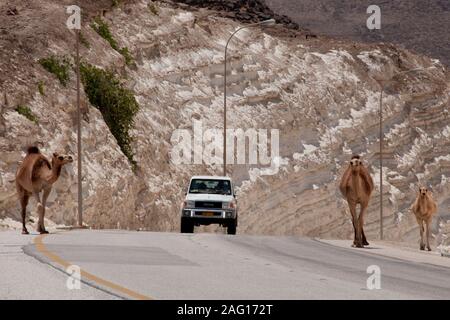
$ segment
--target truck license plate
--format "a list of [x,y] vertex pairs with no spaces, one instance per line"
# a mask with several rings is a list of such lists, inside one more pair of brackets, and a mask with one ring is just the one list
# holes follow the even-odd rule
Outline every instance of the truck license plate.
[[201,215],[205,216],[209,216],[207,217],[214,216],[214,213],[212,212],[203,212],[204,213]]

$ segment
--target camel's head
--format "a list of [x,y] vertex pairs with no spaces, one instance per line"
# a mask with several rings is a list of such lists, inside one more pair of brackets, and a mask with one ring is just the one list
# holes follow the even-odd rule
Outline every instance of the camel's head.
[[427,195],[428,191],[429,190],[425,187],[420,187],[419,189],[419,193],[421,197],[423,197]]
[[350,166],[353,173],[355,173],[359,172],[361,167],[362,167],[362,162],[359,156],[353,156],[351,160],[350,161]]
[[73,162],[73,160],[72,156],[64,155],[59,154],[55,152],[54,154],[53,152],[53,158],[52,160],[53,164],[60,165],[65,165],[65,164]]

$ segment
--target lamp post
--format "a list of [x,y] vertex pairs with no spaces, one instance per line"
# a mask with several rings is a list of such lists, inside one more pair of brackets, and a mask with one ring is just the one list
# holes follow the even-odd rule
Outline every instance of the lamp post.
[[223,135],[223,176],[226,176],[226,122],[227,116],[226,118],[227,106],[226,100],[227,76],[227,51],[229,43],[236,33],[243,29],[248,28],[259,26],[266,26],[275,24],[275,19],[270,19],[259,22],[247,25],[239,28],[232,33],[227,42],[225,47],[224,58],[224,112]]
[[83,227],[82,210],[83,206],[82,187],[82,160],[81,127],[81,118],[80,95],[80,61],[79,50],[80,34],[80,30],[76,30],[76,79],[77,101],[77,168],[78,190],[78,209],[77,207],[78,215],[78,227]]
[[80,42],[81,22],[81,9],[76,5],[71,5],[66,8],[66,13],[70,15],[66,22],[66,27],[70,30],[75,30],[76,42],[76,53],[75,57],[76,71],[76,93],[77,131],[77,169],[78,191],[78,200],[77,217],[78,227],[83,227],[82,220],[82,206],[83,202],[82,193],[82,155],[81,132],[81,119],[80,96],[80,61],[79,46]]
[[[382,107],[383,95],[385,87],[385,83],[381,84],[382,80],[378,80],[377,82],[380,87],[379,111],[379,154],[380,176],[379,175],[380,183],[380,240],[383,240],[383,182],[383,161],[382,157],[383,149],[383,126]],[[426,71],[435,67],[431,67],[429,68],[418,68],[404,71],[396,73],[388,80],[386,82],[394,79],[395,77],[409,73],[414,72]]]

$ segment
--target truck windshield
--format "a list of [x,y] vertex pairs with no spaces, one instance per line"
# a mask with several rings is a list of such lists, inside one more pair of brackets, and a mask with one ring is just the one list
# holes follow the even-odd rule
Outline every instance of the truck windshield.
[[230,181],[226,180],[201,179],[192,179],[190,186],[189,193],[197,193],[218,194],[231,195],[231,186]]

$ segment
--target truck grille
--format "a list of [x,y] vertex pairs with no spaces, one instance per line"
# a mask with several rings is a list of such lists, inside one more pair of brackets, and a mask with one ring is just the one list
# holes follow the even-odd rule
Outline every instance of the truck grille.
[[220,202],[214,202],[200,201],[196,201],[195,204],[195,208],[204,208],[217,209],[221,209],[222,207],[222,203]]

